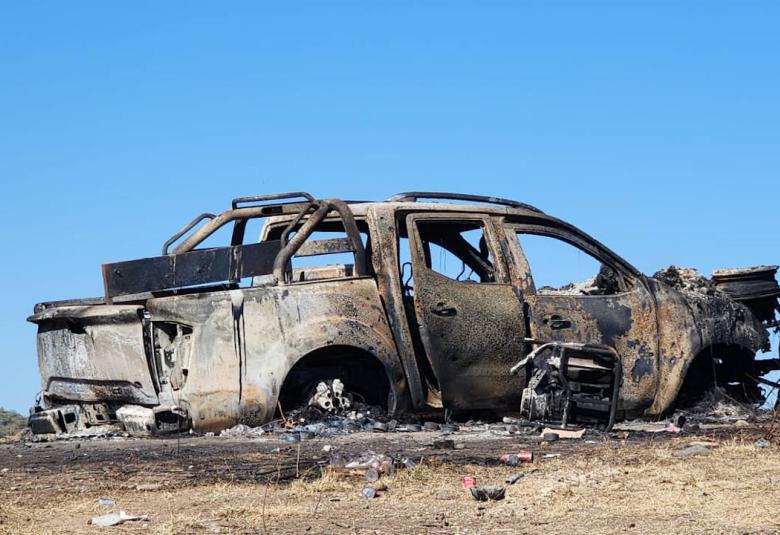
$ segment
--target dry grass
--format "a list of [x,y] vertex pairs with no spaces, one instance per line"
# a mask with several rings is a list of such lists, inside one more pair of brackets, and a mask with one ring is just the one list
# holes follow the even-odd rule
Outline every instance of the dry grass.
[[[505,501],[478,504],[459,486],[462,475],[476,476],[478,484],[500,483],[516,469],[500,466],[454,466],[447,463],[423,463],[413,471],[404,470],[383,479],[389,489],[372,501],[360,496],[363,481],[327,472],[320,477],[283,484],[258,485],[226,483],[197,485],[170,490],[138,491],[118,488],[111,480],[89,482],[88,489],[79,484],[63,485],[63,490],[41,495],[32,486],[12,490],[4,485],[0,503],[0,533],[76,533],[100,531],[86,524],[89,517],[121,508],[131,514],[149,514],[150,522],[136,522],[109,529],[113,532],[176,533],[539,533],[587,532],[596,533],[632,532],[641,533],[722,533],[777,532],[780,528],[780,448],[759,449],[733,439],[718,444],[707,457],[675,458],[671,452],[691,442],[689,438],[661,444],[609,444],[590,451],[525,466],[526,477],[508,489]],[[99,507],[96,498],[107,493],[117,501],[114,508]]]

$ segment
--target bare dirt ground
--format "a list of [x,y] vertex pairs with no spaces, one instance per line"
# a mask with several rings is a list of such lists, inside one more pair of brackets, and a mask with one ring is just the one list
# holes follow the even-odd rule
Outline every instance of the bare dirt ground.
[[[635,433],[543,443],[528,437],[494,436],[488,431],[449,434],[460,449],[438,450],[431,444],[441,433],[363,433],[311,440],[291,445],[273,436],[254,438],[197,437],[156,439],[94,440],[0,444],[0,533],[88,533],[92,532],[213,533],[475,534],[480,533],[780,533],[780,448],[774,441],[767,447],[756,447],[756,439],[776,436],[772,422],[726,429],[653,434]],[[380,480],[388,487],[372,500],[362,497],[361,490],[366,483],[360,476],[340,476],[326,467],[333,452],[347,458],[368,450],[415,459],[418,468],[401,470]],[[508,488],[503,501],[477,502],[461,485],[462,476],[474,476],[478,485],[499,484],[521,469],[526,476]],[[89,518],[121,509],[132,515],[148,514],[149,520],[102,528],[88,525]],[[536,461],[514,468],[498,464],[498,456],[523,449],[534,450]],[[682,458],[673,453],[690,444],[705,444],[710,453]],[[115,506],[99,506],[99,497],[113,498]]]

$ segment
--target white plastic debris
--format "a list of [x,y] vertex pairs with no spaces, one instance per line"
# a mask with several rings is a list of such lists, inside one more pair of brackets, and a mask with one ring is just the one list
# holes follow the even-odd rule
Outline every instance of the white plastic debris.
[[130,433],[136,435],[150,435],[156,426],[154,411],[149,408],[136,405],[124,405],[116,411],[117,419],[120,421],[124,429]]
[[350,397],[345,391],[345,386],[340,379],[335,379],[331,381],[322,381],[317,385],[314,393],[309,401],[308,405],[316,407],[327,412],[334,413],[341,412],[349,409],[352,405],[352,401]]
[[756,448],[766,448],[770,446],[771,444],[769,440],[762,438],[753,443]]
[[264,434],[265,432],[262,427],[254,427],[248,426],[244,424],[238,424],[230,428],[221,431],[220,436],[225,437],[231,437],[246,436],[244,437],[260,436]]
[[544,428],[539,436],[543,438],[545,434],[549,433],[553,433],[557,435],[561,439],[578,439],[582,438],[585,432],[585,429],[574,430],[568,429],[560,429]]
[[118,525],[131,521],[148,521],[148,515],[143,515],[137,516],[129,515],[124,511],[120,511],[117,513],[112,513],[91,518],[89,524],[101,527],[106,527]]
[[111,506],[115,505],[115,503],[113,499],[106,497],[100,497],[98,500],[98,504],[101,506]]

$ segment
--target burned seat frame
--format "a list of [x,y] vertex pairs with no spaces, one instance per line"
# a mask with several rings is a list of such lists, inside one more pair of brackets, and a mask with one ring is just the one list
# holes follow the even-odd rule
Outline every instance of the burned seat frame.
[[604,345],[554,342],[543,343],[527,338],[530,344],[541,344],[510,370],[513,375],[522,369],[528,368],[529,383],[522,393],[521,410],[525,418],[559,423],[564,427],[571,423],[584,424],[603,424],[606,432],[611,429],[615,421],[622,376],[622,368],[619,356],[613,348]]

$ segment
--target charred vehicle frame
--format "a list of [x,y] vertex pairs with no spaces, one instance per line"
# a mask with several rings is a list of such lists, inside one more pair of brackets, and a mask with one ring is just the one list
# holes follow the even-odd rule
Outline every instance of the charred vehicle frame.
[[[779,292],[774,267],[722,271],[693,288],[674,280],[674,269],[656,278],[645,276],[612,251],[577,228],[524,203],[498,198],[448,193],[404,193],[379,202],[318,199],[304,192],[234,198],[231,208],[219,214],[203,213],[165,242],[161,256],[102,265],[105,297],[40,303],[29,320],[38,326],[37,345],[42,384],[41,404],[31,413],[30,424],[35,433],[65,433],[118,423],[131,432],[154,433],[191,428],[199,432],[220,430],[238,423],[263,424],[281,411],[307,403],[321,382],[338,380],[342,388],[392,412],[448,409],[455,412],[486,410],[560,422],[610,426],[615,420],[639,415],[658,416],[671,410],[681,395],[690,395],[716,383],[733,388],[752,401],[761,399],[761,376],[780,367],[778,359],[757,360],[756,355],[769,349],[769,329],[776,325]],[[537,286],[522,244],[528,234],[558,240],[595,259],[603,267],[588,289],[548,291]],[[205,246],[220,228],[233,225],[229,246]],[[457,259],[457,275],[437,266],[435,250]],[[246,240],[249,222],[265,220],[259,240]],[[335,256],[349,261],[313,266],[313,262]]]

